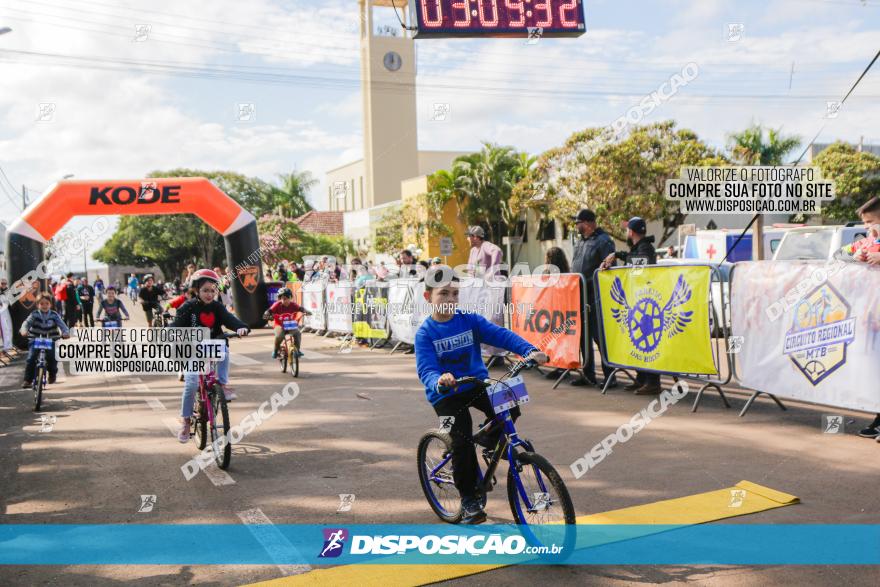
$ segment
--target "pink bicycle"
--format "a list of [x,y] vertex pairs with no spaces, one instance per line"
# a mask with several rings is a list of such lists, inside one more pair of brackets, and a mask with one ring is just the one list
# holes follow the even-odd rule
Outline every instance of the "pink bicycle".
[[[194,408],[192,422],[195,427],[194,437],[200,451],[207,445],[209,433],[215,462],[220,469],[227,469],[231,459],[231,444],[226,436],[231,427],[227,404],[223,390],[216,375],[215,364],[212,360],[207,373],[199,376],[199,387]],[[240,337],[235,333],[224,333],[220,334],[223,340]]]

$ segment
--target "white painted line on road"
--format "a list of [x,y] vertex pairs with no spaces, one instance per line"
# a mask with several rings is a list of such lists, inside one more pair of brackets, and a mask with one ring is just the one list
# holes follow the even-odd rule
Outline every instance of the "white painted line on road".
[[173,418],[164,418],[163,422],[176,439],[181,424],[179,419]]
[[315,351],[311,351],[307,349],[304,349],[305,356],[304,358],[306,361],[311,358],[324,360],[333,358],[331,357],[333,356],[322,353]]
[[245,355],[237,353],[230,353],[230,360],[231,364],[239,366],[249,366],[262,364],[260,362]]
[[158,398],[153,397],[151,398],[146,398],[145,400],[149,407],[155,411],[163,411],[166,409],[164,405]]
[[215,486],[219,486],[232,485],[236,484],[235,480],[225,471],[221,469],[213,461],[203,469],[204,473]]
[[289,540],[274,526],[269,518],[258,508],[255,508],[236,513],[256,539],[263,547],[284,575],[296,575],[308,572],[313,569],[309,564],[289,565],[278,562],[287,558],[291,553],[298,558],[304,558]]

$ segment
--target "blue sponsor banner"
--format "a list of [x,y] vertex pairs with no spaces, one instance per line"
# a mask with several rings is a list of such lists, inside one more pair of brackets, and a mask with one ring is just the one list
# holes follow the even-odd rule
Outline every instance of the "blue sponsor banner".
[[599,565],[766,564],[880,565],[880,525],[762,525],[738,524],[683,526],[636,525],[597,525],[528,527],[534,534],[512,525],[459,526],[437,525],[42,525],[0,524],[0,565],[130,565],[299,564],[320,565],[365,564],[579,564]]

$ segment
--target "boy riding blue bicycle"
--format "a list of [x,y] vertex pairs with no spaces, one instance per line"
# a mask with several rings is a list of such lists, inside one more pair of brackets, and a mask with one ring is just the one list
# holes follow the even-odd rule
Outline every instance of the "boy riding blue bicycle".
[[[415,338],[415,350],[418,375],[425,388],[427,398],[440,418],[454,417],[450,430],[454,483],[461,497],[462,523],[477,524],[487,519],[478,494],[478,464],[469,407],[476,408],[492,419],[495,412],[487,395],[476,385],[462,385],[455,388],[457,378],[470,376],[485,380],[489,374],[481,356],[481,343],[499,347],[540,363],[546,363],[549,357],[516,334],[492,323],[477,313],[461,313],[457,308],[459,296],[458,279],[449,266],[438,265],[429,269],[425,276],[425,298],[431,305],[432,313],[419,328]],[[488,446],[494,446],[502,431],[496,430],[494,439],[487,439]],[[515,419],[520,413],[515,407],[510,414]]]

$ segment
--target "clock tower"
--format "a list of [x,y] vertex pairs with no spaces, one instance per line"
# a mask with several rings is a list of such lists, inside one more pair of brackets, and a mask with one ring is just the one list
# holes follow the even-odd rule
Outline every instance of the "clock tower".
[[359,0],[360,11],[361,75],[362,82],[365,195],[364,207],[372,207],[401,199],[401,181],[419,175],[417,127],[415,47],[411,33],[400,27],[386,27],[385,34],[378,33],[374,21],[374,8],[379,7],[383,10],[395,10],[406,25],[411,26],[405,0],[372,0]]

